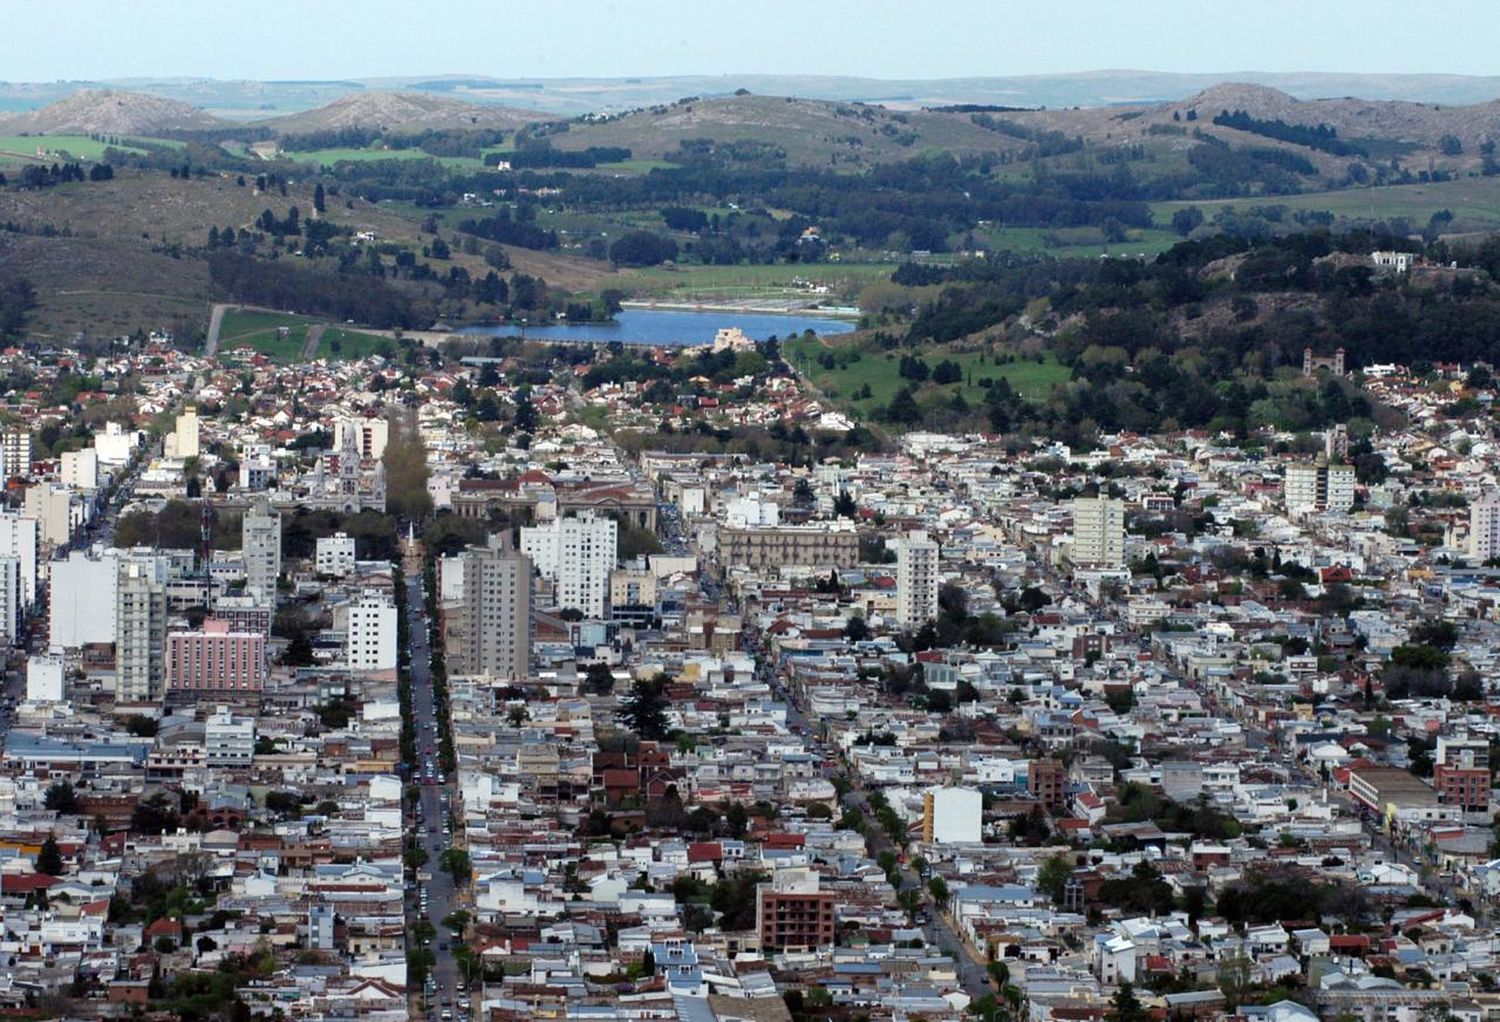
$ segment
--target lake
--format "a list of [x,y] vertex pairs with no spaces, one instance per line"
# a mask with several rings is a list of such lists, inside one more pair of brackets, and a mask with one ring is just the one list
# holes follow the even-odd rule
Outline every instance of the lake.
[[[711,344],[720,328],[737,327],[754,340],[764,340],[772,336],[784,338],[810,329],[823,336],[851,332],[856,324],[849,320],[821,316],[628,308],[618,313],[613,323],[527,325],[524,329],[526,339],[589,342],[619,341],[631,344],[690,346]],[[523,332],[518,323],[494,326],[465,327],[461,332],[468,335],[515,336]]]

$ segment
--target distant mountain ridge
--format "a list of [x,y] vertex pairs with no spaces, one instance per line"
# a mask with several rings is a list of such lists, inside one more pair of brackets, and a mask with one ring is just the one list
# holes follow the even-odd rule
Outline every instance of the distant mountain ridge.
[[1369,100],[1469,106],[1500,98],[1500,76],[1418,74],[1280,73],[1241,71],[1188,74],[1118,69],[1059,74],[929,79],[887,79],[810,75],[711,75],[670,77],[525,79],[468,74],[444,74],[352,80],[234,81],[207,79],[142,78],[102,82],[0,83],[0,110],[34,110],[86,89],[124,90],[172,99],[233,120],[259,120],[284,116],[323,106],[353,91],[416,92],[475,103],[518,107],[563,116],[618,111],[668,102],[687,96],[721,96],[743,88],[756,93],[828,100],[878,102],[901,108],[967,103],[1057,108],[1155,104],[1180,101],[1226,81],[1268,86],[1301,100],[1357,96]]

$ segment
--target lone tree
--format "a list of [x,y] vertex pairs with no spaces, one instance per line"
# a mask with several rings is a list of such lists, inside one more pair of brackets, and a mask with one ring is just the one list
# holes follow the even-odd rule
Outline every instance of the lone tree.
[[669,702],[665,692],[666,675],[658,675],[655,679],[635,681],[625,700],[619,714],[621,721],[642,740],[662,740],[668,735],[669,727],[666,711]]
[[594,694],[603,696],[611,693],[614,685],[613,673],[607,664],[600,662],[589,666],[585,673],[584,684],[587,691]]
[[64,874],[64,866],[59,846],[55,836],[50,834],[41,847],[36,860],[36,869],[38,873],[56,877]]
[[62,814],[77,814],[80,810],[80,804],[75,790],[70,782],[64,780],[51,785],[47,790],[44,797],[44,803],[47,808]]

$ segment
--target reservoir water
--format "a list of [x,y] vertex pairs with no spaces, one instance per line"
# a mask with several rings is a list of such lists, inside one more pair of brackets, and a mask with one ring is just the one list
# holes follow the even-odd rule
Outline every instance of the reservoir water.
[[618,313],[613,323],[526,325],[524,329],[518,324],[466,327],[461,332],[468,335],[523,336],[529,339],[586,342],[618,341],[631,344],[690,346],[710,344],[720,328],[737,327],[754,340],[764,340],[772,336],[785,338],[810,329],[821,336],[852,332],[856,324],[850,320],[823,316],[792,314],[746,313],[712,310],[677,310],[628,308]]

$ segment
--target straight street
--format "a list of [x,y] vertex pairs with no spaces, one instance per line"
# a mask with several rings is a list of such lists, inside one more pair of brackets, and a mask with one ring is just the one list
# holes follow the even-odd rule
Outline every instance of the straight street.
[[[882,852],[889,851],[899,856],[903,853],[893,843],[876,818],[860,778],[849,772],[841,757],[835,758],[824,744],[820,728],[813,726],[796,691],[786,687],[764,655],[753,632],[746,629],[746,649],[756,656],[759,677],[771,687],[774,696],[785,703],[788,727],[794,734],[804,734],[826,761],[838,764],[825,770],[831,777],[841,777],[850,787],[839,799],[843,810],[857,809],[864,816],[866,841],[870,856],[878,859]],[[922,926],[923,937],[929,945],[942,949],[954,959],[959,982],[965,991],[976,999],[992,991],[987,969],[954,926],[950,917],[933,903],[923,879],[904,863],[899,867],[897,893],[910,889],[920,890],[927,920]]]
[[[418,894],[408,908],[410,924],[426,918],[437,931],[430,948],[436,961],[431,972],[435,992],[428,1000],[434,1018],[438,1009],[450,1010],[459,996],[460,975],[452,955],[452,934],[442,924],[442,920],[459,907],[453,877],[439,866],[443,851],[451,845],[451,834],[445,833],[448,819],[447,800],[453,778],[443,777],[438,760],[438,732],[432,680],[424,584],[421,570],[408,571],[406,578],[407,616],[411,656],[410,672],[417,758],[412,779],[421,794],[414,833],[429,860],[418,872],[432,878],[418,883]],[[438,784],[439,777],[449,784]]]

